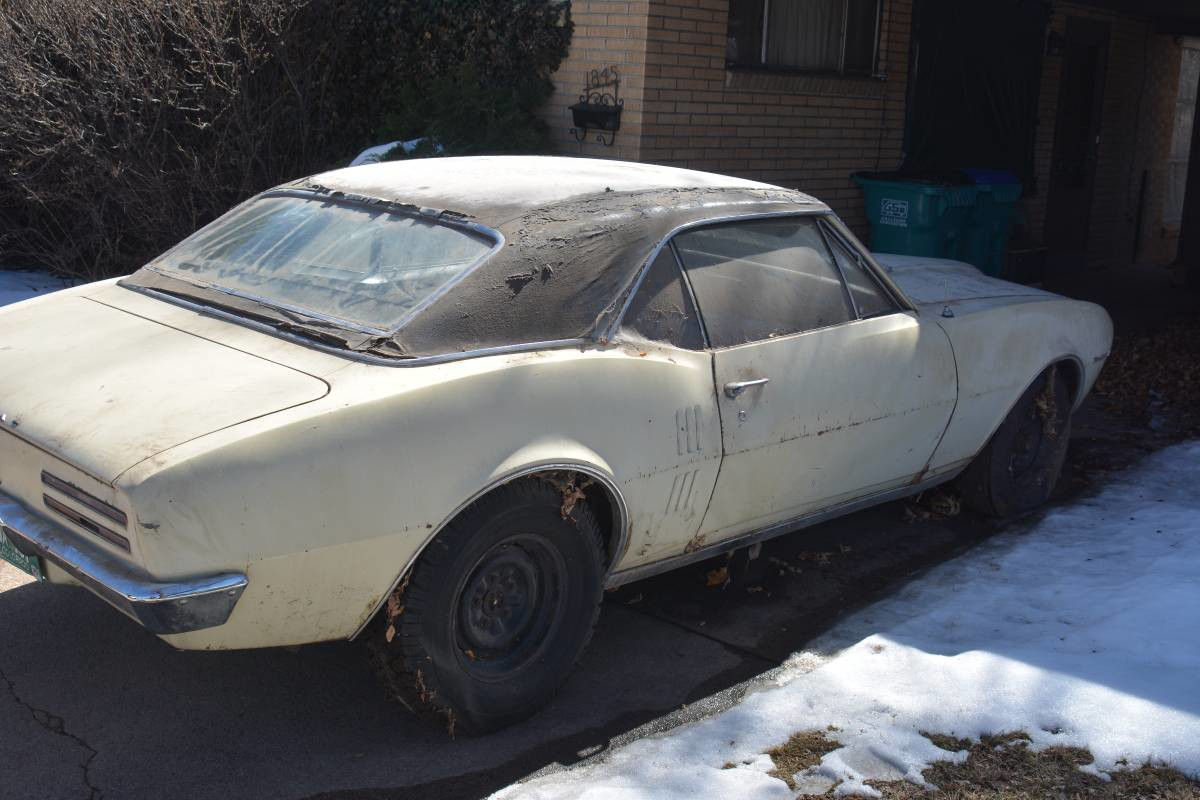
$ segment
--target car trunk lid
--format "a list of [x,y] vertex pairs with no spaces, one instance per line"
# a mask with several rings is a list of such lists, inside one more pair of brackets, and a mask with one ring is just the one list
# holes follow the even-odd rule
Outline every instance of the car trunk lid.
[[328,383],[304,372],[79,295],[65,295],[8,308],[0,318],[0,410],[8,430],[109,484],[128,468],[171,447],[237,423],[319,399],[328,393]]

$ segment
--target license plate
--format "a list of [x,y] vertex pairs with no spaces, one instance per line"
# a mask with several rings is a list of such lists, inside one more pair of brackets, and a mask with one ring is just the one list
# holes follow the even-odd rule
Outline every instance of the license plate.
[[6,529],[0,527],[0,558],[41,581],[44,577],[39,557],[26,555],[17,548],[6,534]]

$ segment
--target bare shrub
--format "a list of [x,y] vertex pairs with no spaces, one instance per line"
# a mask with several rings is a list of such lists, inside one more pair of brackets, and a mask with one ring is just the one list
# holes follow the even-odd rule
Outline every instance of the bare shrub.
[[0,108],[0,263],[30,263],[86,278],[130,270],[222,209],[311,159],[315,141],[308,131],[303,107],[276,87],[300,82],[282,48],[283,37],[308,0],[9,0],[0,19],[0,85],[6,89]]
[[548,78],[565,55],[572,30],[566,0],[0,0],[0,198],[0,266],[30,265],[88,279],[129,272],[244,198],[283,181],[344,164],[364,146],[391,139],[430,136],[446,143],[448,153],[537,151],[546,137],[535,110],[552,88]]

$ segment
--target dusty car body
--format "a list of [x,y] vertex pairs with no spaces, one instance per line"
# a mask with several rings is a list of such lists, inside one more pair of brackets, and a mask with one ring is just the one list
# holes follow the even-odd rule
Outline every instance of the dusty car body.
[[[7,539],[52,583],[80,583],[179,649],[251,648],[350,638],[360,633],[450,522],[499,487],[537,475],[566,488],[563,517],[576,501],[589,505],[603,538],[603,583],[610,587],[953,479],[984,448],[1024,392],[1049,368],[1062,372],[1076,408],[1094,382],[1110,349],[1111,323],[1102,308],[985,277],[965,264],[896,258],[877,263],[826,205],[799,192],[721,176],[643,165],[570,159],[499,157],[401,162],[344,169],[298,181],[251,200],[352,208],[460,230],[479,241],[480,256],[429,296],[396,329],[338,325],[337,316],[302,307],[280,308],[153,264],[127,278],[74,288],[0,309],[0,513]],[[784,242],[771,256],[815,264],[802,298],[833,292],[846,299],[844,318],[799,322],[773,298],[788,295],[738,278],[760,267],[769,288],[782,267],[723,252]]]

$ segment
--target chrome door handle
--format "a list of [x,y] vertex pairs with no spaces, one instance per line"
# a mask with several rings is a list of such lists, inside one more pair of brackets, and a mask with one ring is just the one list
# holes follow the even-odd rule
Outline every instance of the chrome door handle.
[[724,386],[724,392],[726,396],[732,399],[737,397],[748,388],[765,385],[769,382],[770,378],[761,378],[752,380],[726,383]]

